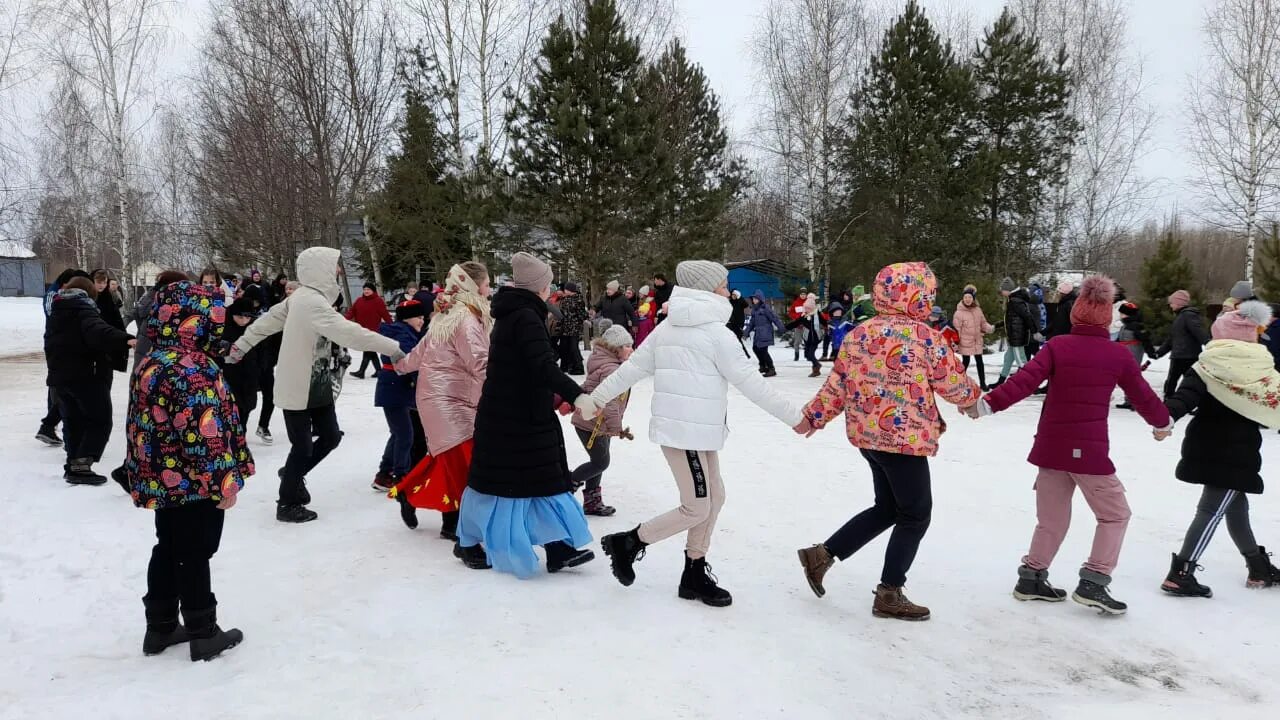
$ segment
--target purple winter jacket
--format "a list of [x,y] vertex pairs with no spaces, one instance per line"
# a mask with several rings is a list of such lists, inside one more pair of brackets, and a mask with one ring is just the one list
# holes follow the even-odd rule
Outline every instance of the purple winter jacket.
[[1171,421],[1167,409],[1141,375],[1141,371],[1129,349],[1110,340],[1108,329],[1076,324],[1070,334],[1053,337],[1028,364],[984,398],[993,412],[1003,411],[1033,393],[1047,379],[1051,380],[1028,462],[1042,468],[1089,475],[1111,475],[1116,471],[1109,455],[1108,418],[1113,390],[1119,385],[1139,414],[1154,428],[1168,427]]

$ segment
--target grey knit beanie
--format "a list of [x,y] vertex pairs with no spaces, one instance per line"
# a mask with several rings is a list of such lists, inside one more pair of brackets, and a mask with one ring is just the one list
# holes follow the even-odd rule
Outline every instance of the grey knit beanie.
[[1230,297],[1242,301],[1254,297],[1254,292],[1251,282],[1244,280],[1235,283],[1230,293]]
[[619,325],[613,325],[605,330],[601,338],[605,345],[615,349],[634,345],[634,340],[628,331],[623,327]]
[[690,260],[679,263],[676,270],[676,279],[678,285],[689,289],[707,292],[714,292],[728,280],[728,270],[722,265],[713,261],[699,260]]
[[1001,282],[999,288],[1000,292],[1013,292],[1017,287],[1017,286],[1013,279],[1009,277],[1005,277]]
[[513,270],[513,287],[538,293],[548,288],[553,277],[553,271],[549,265],[534,256],[524,252],[518,252],[510,258]]

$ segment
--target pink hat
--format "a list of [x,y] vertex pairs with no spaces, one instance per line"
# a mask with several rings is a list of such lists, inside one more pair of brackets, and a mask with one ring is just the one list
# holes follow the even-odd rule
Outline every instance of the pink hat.
[[1075,288],[1074,282],[1070,280],[1064,280],[1058,285],[1057,290],[1060,295],[1066,295],[1072,292]]
[[1191,297],[1188,291],[1184,290],[1177,290],[1168,297],[1168,302],[1175,310],[1179,310],[1188,306],[1191,302]]
[[1105,328],[1110,327],[1113,316],[1113,306],[1115,291],[1115,283],[1107,276],[1095,275],[1085,279],[1081,287],[1080,294],[1072,308],[1070,318],[1073,325],[1084,325]]
[[1261,330],[1270,324],[1272,315],[1270,308],[1260,301],[1248,301],[1240,305],[1236,310],[1221,313],[1212,325],[1211,333],[1214,340],[1237,340],[1250,343],[1257,343]]

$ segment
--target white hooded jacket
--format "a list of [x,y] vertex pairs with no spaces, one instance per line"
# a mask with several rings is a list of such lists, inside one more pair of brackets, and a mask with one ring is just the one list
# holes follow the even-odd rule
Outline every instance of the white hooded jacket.
[[770,388],[753,363],[745,357],[735,336],[726,328],[732,309],[728,299],[712,293],[675,287],[669,302],[667,320],[656,328],[630,358],[592,392],[591,397],[600,408],[646,377],[653,376],[654,386],[649,437],[651,441],[665,447],[698,451],[717,451],[723,448],[727,435],[728,386],[732,384],[747,398],[792,428],[802,421],[802,409]]
[[248,327],[235,347],[238,352],[247,353],[265,338],[283,331],[274,391],[274,404],[284,410],[302,410],[333,404],[331,353],[331,342],[353,350],[370,351],[396,358],[403,356],[397,341],[365,329],[356,323],[347,320],[332,307],[341,293],[336,271],[340,257],[340,250],[326,247],[313,247],[299,254],[296,265],[300,287],[290,296]]

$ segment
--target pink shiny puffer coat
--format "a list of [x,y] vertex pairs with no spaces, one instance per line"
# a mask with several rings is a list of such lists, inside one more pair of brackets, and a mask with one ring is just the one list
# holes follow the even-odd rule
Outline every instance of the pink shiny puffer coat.
[[957,349],[958,354],[964,356],[976,356],[984,354],[984,334],[994,332],[994,327],[988,322],[982,309],[979,305],[967,306],[962,302],[957,305],[956,310],[952,318],[952,323],[958,333],[960,338]]
[[416,402],[431,456],[439,455],[473,437],[477,406],[486,375],[489,351],[489,335],[483,323],[468,310],[460,307],[456,312],[466,313],[446,341],[441,341],[428,333],[409,355],[395,365],[397,371],[403,373],[418,371]]

